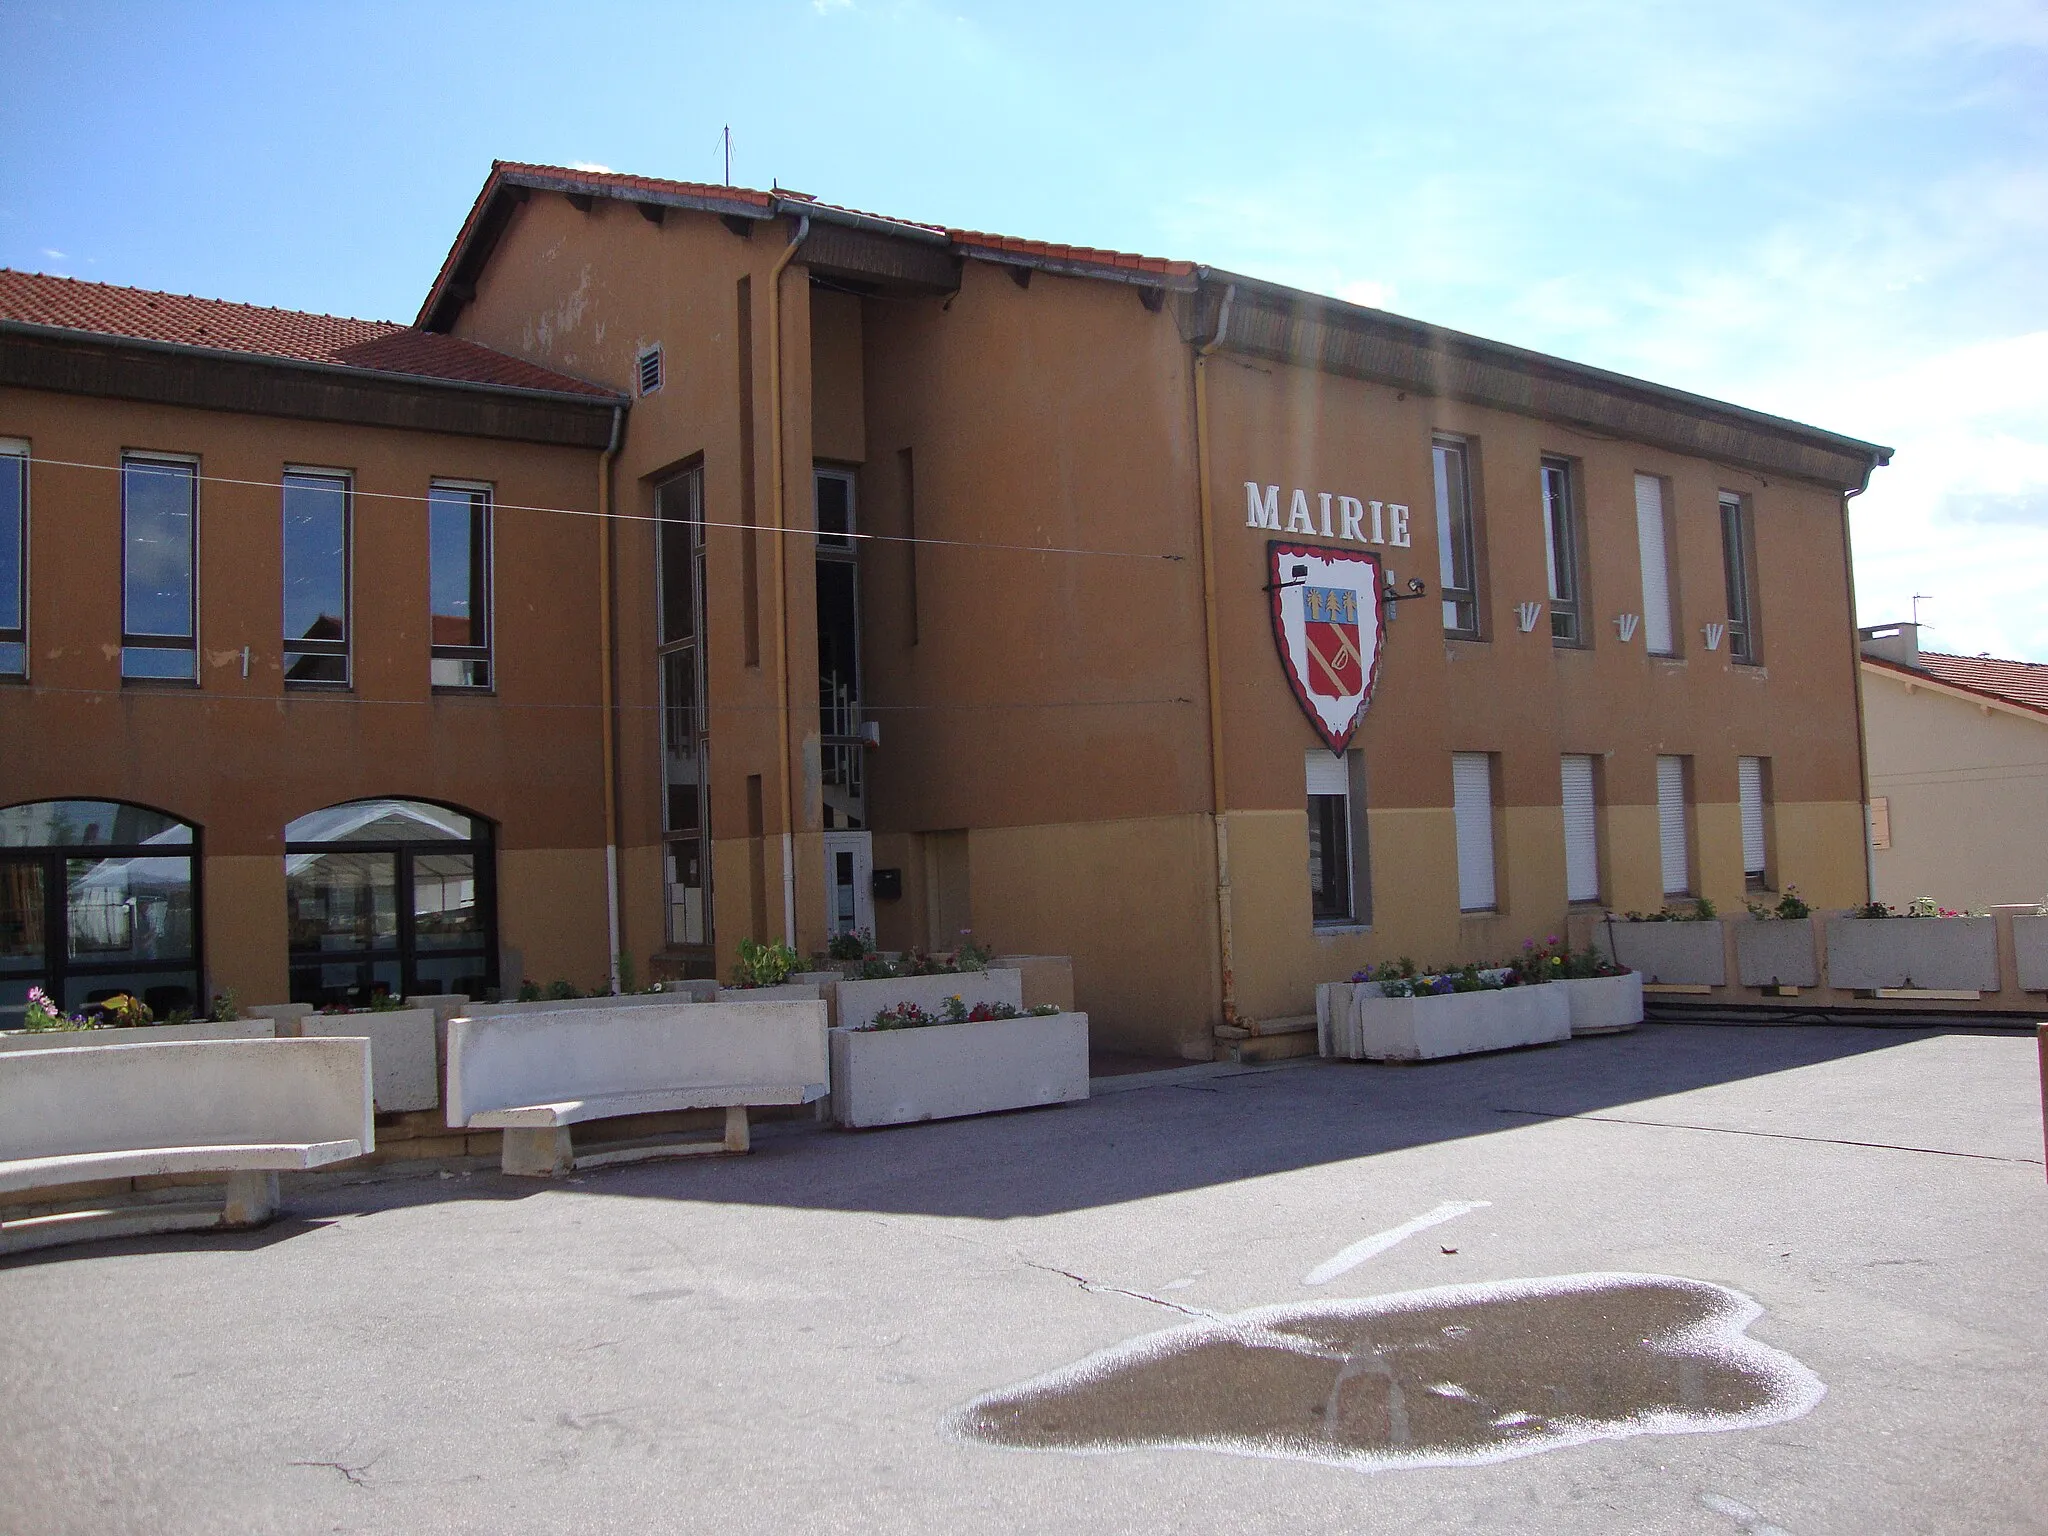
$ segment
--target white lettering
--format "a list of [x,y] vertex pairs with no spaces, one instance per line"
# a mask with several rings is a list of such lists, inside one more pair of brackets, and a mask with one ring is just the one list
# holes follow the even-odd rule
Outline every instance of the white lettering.
[[1292,533],[1298,531],[1314,537],[1316,529],[1310,515],[1306,494],[1303,490],[1297,488],[1293,491],[1286,531]]
[[1390,544],[1397,547],[1409,547],[1411,543],[1409,532],[1409,508],[1402,504],[1389,504],[1387,509],[1390,522]]
[[1246,482],[1248,518],[1246,525],[1279,531],[1278,498],[1279,487],[1275,485],[1266,487],[1262,497],[1260,488],[1255,482]]
[[1319,493],[1321,516],[1321,532],[1323,537],[1328,538],[1333,536],[1331,509],[1332,493],[1323,492]]
[[1341,517],[1341,535],[1344,539],[1361,542],[1366,541],[1360,525],[1364,507],[1358,498],[1346,495],[1338,497],[1338,504]]
[[1383,503],[1376,500],[1370,503],[1372,531],[1370,541],[1375,544],[1384,544],[1382,516]]

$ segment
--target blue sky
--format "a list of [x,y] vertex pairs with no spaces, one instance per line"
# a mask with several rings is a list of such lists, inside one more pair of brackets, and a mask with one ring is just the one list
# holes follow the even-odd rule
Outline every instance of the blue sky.
[[1301,285],[1895,445],[1900,452],[1853,513],[1862,622],[1906,617],[1917,591],[1930,647],[2048,659],[2048,3],[1459,3],[1365,6],[1308,3],[935,5],[918,0],[783,0],[753,5],[119,5],[0,0],[11,66],[0,102],[0,265],[311,310],[409,320],[494,156],[718,180],[721,127],[733,126],[736,180],[936,222],[1184,257]]

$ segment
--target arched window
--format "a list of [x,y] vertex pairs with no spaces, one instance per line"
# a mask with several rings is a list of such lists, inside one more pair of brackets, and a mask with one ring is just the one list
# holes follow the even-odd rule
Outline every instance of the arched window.
[[318,1005],[367,1002],[372,996],[456,993],[485,998],[497,987],[494,869],[489,824],[464,812],[419,800],[375,799],[344,803],[298,817],[285,829],[291,999]]
[[159,1017],[200,1003],[197,841],[194,827],[147,807],[109,801],[63,800],[0,808],[0,1027],[15,1027],[30,987],[42,987],[60,1008],[70,1012],[123,992],[138,997]]

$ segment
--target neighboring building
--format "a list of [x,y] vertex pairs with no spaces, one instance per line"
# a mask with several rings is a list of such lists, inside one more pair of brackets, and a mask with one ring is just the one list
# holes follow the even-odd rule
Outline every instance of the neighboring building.
[[[1796,883],[1811,901],[1848,905],[1867,895],[1845,494],[1861,489],[1888,449],[1363,308],[1188,264],[879,219],[794,195],[499,163],[419,314],[405,333],[590,382],[582,451],[551,450],[574,485],[515,498],[590,508],[613,394],[634,397],[609,477],[606,524],[536,513],[498,547],[500,635],[527,623],[561,668],[545,753],[576,757],[578,772],[529,774],[513,741],[528,715],[462,698],[459,737],[451,727],[382,759],[382,780],[356,759],[350,792],[275,796],[262,815],[288,818],[369,793],[416,797],[480,814],[504,849],[528,817],[559,823],[561,934],[548,953],[603,964],[597,849],[615,847],[618,948],[645,974],[723,969],[740,937],[788,937],[810,950],[835,931],[871,927],[886,948],[984,941],[1072,957],[1100,1044],[1206,1057],[1220,1021],[1303,1013],[1317,982],[1410,954],[1422,962],[1500,955],[1600,908],[1708,898]],[[134,797],[204,823],[225,779],[274,771],[281,724],[247,741],[225,731],[182,798]],[[112,741],[95,783],[147,779],[146,756],[177,744],[152,732]],[[499,859],[503,941],[543,977],[541,938],[513,922],[509,852]],[[423,544],[377,560],[424,613]],[[112,588],[118,551],[39,557]],[[258,906],[287,879],[274,840],[245,873]],[[609,803],[587,777],[607,721],[617,734]],[[76,402],[0,394],[0,436],[30,437],[12,421],[34,399],[47,414]],[[34,678],[1,720],[61,718]],[[397,682],[392,668],[338,718],[374,717]],[[284,464],[356,461],[271,448],[266,490]],[[156,688],[95,685],[130,713]],[[36,797],[87,793],[44,766]],[[107,463],[131,437],[58,456]],[[501,687],[528,686],[529,665],[500,657]],[[282,947],[281,924],[237,939],[266,953]],[[118,654],[110,620],[93,615],[91,642]],[[392,665],[424,663],[416,629]],[[264,710],[298,706],[267,679]],[[0,804],[29,797],[0,769]],[[467,732],[486,731],[488,751],[467,753]]]
[[69,1005],[130,989],[164,1012],[232,984],[244,1001],[331,1000],[378,982],[395,992],[489,990],[514,966],[594,982],[606,972],[600,695],[600,524],[524,508],[595,509],[601,460],[624,402],[610,391],[450,337],[410,329],[0,271],[0,808],[0,921],[0,1010],[17,1008],[38,981]]
[[1917,624],[1906,623],[1862,628],[1862,687],[1869,784],[1873,886],[1878,899],[1899,907],[1924,896],[1951,910],[2048,901],[2048,664],[1943,654],[1919,649]]

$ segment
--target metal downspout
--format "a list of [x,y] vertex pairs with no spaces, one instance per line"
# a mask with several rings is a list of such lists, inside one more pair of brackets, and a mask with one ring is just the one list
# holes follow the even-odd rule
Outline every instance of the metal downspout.
[[1216,902],[1220,960],[1220,1014],[1225,1026],[1238,1025],[1234,968],[1233,901],[1229,853],[1216,587],[1206,371],[1208,358],[1225,342],[1236,291],[1235,283],[1225,289],[1214,335],[1196,351],[1194,360],[1198,489],[1200,519],[1212,796],[1212,817],[1216,864]]
[[616,688],[617,653],[613,614],[613,592],[616,578],[613,479],[615,460],[621,447],[625,406],[614,405],[609,442],[600,459],[598,481],[600,594],[599,611],[601,661],[601,721],[609,978],[612,993],[621,990],[622,908],[619,849],[622,842],[616,776]]
[[770,390],[772,463],[771,503],[774,515],[774,562],[777,602],[777,655],[779,778],[782,813],[781,850],[785,944],[796,947],[793,784],[790,769],[791,732],[790,727],[786,534],[788,527],[782,420],[781,343],[781,278],[808,236],[812,222],[808,213],[801,215],[796,230],[771,272],[769,287]]

